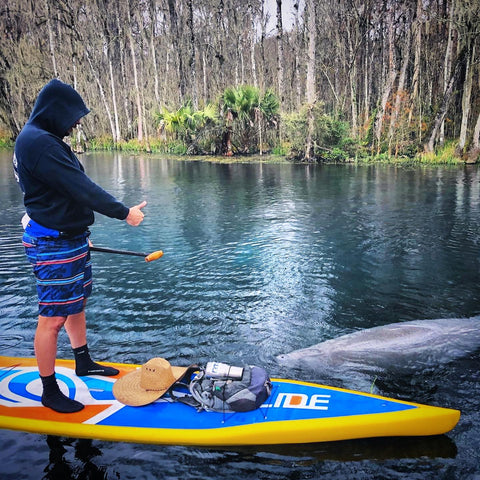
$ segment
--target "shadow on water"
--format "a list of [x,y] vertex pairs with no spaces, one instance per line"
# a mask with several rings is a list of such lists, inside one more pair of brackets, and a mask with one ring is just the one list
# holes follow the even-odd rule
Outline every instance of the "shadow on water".
[[[96,465],[93,459],[102,455],[101,450],[93,445],[93,440],[83,439],[69,439],[52,436],[48,436],[46,442],[49,449],[49,462],[45,470],[44,480],[86,479],[99,480],[106,480],[108,477],[108,467]],[[74,462],[68,461],[65,457],[69,448],[73,448],[74,452]]]
[[[299,467],[308,467],[324,461],[351,462],[410,459],[423,457],[430,458],[455,458],[457,451],[455,443],[446,435],[427,437],[415,437],[377,438],[311,444],[272,446],[205,448],[167,447],[147,445],[137,445],[136,449],[143,449],[142,458],[130,458],[129,464],[141,463],[151,454],[160,450],[175,451],[174,456],[182,456],[185,467],[200,457],[213,460],[217,468],[222,466],[231,468],[235,465],[251,463],[251,468],[256,468],[260,465],[270,467],[294,464]],[[75,439],[53,436],[48,436],[46,440],[49,451],[49,462],[44,470],[45,474],[42,478],[46,480],[84,479],[99,480],[123,478],[122,472],[118,471],[115,466],[102,464],[102,446],[95,441],[86,439]],[[202,478],[202,470],[205,475],[210,475],[208,466],[196,465],[198,478]],[[118,444],[118,453],[120,456],[125,449],[125,444]],[[223,478],[236,478],[226,474]]]

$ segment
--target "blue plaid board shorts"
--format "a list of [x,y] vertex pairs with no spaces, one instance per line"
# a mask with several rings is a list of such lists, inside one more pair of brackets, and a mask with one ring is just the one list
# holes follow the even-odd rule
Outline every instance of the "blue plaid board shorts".
[[37,286],[39,315],[47,317],[64,316],[79,313],[83,310],[85,299],[89,297],[92,291],[92,277],[90,255],[88,241],[89,231],[70,237],[48,237],[37,236],[27,228],[23,236],[23,243],[28,260],[32,264]]

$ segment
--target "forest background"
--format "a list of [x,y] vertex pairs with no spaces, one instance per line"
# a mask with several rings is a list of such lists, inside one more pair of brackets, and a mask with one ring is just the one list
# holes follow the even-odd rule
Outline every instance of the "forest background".
[[226,155],[273,152],[308,161],[342,161],[366,158],[420,158],[424,161],[478,161],[480,149],[480,12],[477,0],[216,0],[9,0],[0,7],[0,133],[3,143],[11,145],[27,119],[40,88],[54,76],[76,87],[92,110],[71,142],[75,148],[140,150],[177,153]]

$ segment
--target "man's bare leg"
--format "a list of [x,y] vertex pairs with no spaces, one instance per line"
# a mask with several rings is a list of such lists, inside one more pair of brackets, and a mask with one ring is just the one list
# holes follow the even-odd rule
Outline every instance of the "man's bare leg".
[[66,317],[46,317],[39,315],[38,322],[34,342],[35,353],[39,371],[43,387],[43,391],[41,400],[43,405],[61,413],[71,413],[76,412],[84,408],[83,404],[67,397],[60,390],[55,377],[55,363],[57,351],[57,347],[58,333],[66,321]]
[[66,317],[49,317],[39,316],[34,342],[34,348],[40,375],[44,377],[54,374],[55,370],[55,363],[57,351],[57,342],[59,332],[66,321]]
[[75,348],[81,347],[87,344],[86,331],[86,322],[85,307],[80,313],[69,315],[66,319],[65,326],[71,345],[72,349],[77,349]]
[[87,344],[86,331],[86,321],[85,308],[80,313],[69,315],[66,320],[65,324],[65,328],[69,337],[72,348],[75,356],[76,366],[76,374],[79,376],[93,375],[112,376],[118,374],[118,370],[111,367],[104,366],[94,362],[90,357]]

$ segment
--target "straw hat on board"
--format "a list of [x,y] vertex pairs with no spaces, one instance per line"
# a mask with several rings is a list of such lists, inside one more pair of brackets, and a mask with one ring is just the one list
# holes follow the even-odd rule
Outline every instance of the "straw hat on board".
[[189,367],[183,367],[171,366],[166,359],[157,357],[150,359],[138,369],[125,375],[117,380],[113,386],[113,393],[116,399],[125,405],[134,406],[143,406],[158,400],[172,385],[184,376]]

